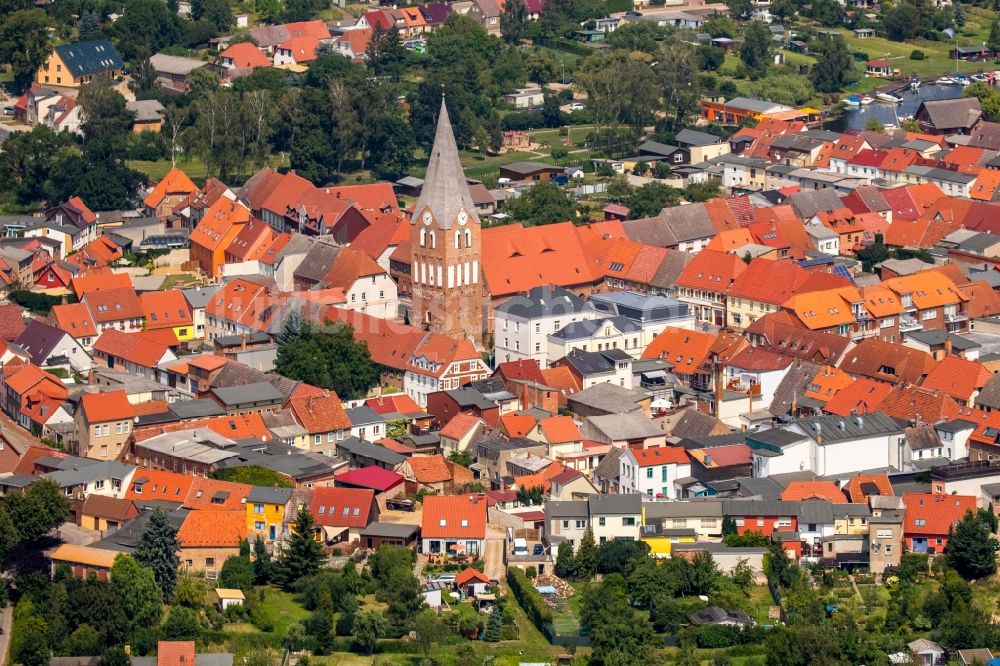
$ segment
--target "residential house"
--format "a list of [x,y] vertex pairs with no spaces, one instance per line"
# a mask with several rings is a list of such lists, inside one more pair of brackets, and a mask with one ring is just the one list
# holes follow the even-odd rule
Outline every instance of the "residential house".
[[559,287],[541,286],[532,289],[525,295],[515,295],[494,309],[496,356],[500,363],[527,359],[536,360],[541,367],[545,367],[549,359],[547,342],[548,336],[575,322],[592,319],[595,315],[594,309],[573,293]]
[[30,319],[21,334],[13,342],[30,355],[31,363],[45,370],[58,369],[67,372],[84,372],[92,366],[90,357],[76,339],[61,329],[37,319]]
[[549,501],[544,504],[545,519],[544,538],[551,548],[555,548],[557,544],[568,539],[575,550],[587,529],[590,519],[589,502],[585,500],[569,500],[567,501]]
[[893,467],[898,469],[904,460],[904,447],[906,440],[903,430],[895,420],[879,411],[863,415],[857,414],[848,417],[834,416],[820,416],[801,419],[790,425],[789,430],[808,437],[811,441],[810,462],[806,468],[820,476],[857,473],[866,470]]
[[292,495],[292,488],[274,488],[254,487],[247,499],[245,516],[247,533],[263,539],[271,544],[286,532],[285,513]]
[[126,391],[120,390],[103,393],[89,393],[82,396],[74,415],[77,437],[77,449],[80,455],[101,460],[114,460],[118,459],[126,442],[129,440],[136,410],[128,400]]
[[309,511],[316,523],[318,534],[326,544],[342,542],[359,542],[361,532],[371,524],[378,521],[379,507],[375,500],[375,493],[373,489],[330,487],[318,487],[313,489],[309,503]]
[[942,553],[947,545],[950,529],[968,512],[975,512],[977,508],[977,498],[973,496],[953,495],[930,493],[907,493],[902,497],[905,508],[905,521],[903,531],[904,544],[909,552],[922,553]]
[[727,321],[726,309],[728,292],[736,279],[746,268],[746,264],[736,255],[714,250],[702,250],[681,272],[677,280],[677,299],[691,306],[697,321],[723,327]]
[[216,580],[219,572],[228,558],[239,556],[241,543],[247,539],[248,534],[244,510],[201,510],[188,512],[176,533],[180,546],[179,557],[183,570],[190,572],[201,572],[208,580]]
[[674,498],[679,496],[675,490],[674,483],[678,478],[691,476],[691,461],[683,447],[665,446],[631,450],[636,461],[637,471],[636,479],[638,492],[650,497],[663,498]]
[[610,494],[608,495],[590,495],[587,499],[591,527],[594,538],[600,545],[608,540],[619,539],[638,540],[642,523],[642,497],[638,494]]
[[458,553],[473,556],[478,556],[484,553],[487,521],[487,506],[485,497],[473,494],[447,496],[429,495],[424,498],[421,524],[422,552],[436,554]]
[[108,40],[101,40],[82,41],[55,46],[38,71],[35,77],[36,83],[68,88],[77,88],[91,81],[98,76],[118,77],[125,66],[116,50]]

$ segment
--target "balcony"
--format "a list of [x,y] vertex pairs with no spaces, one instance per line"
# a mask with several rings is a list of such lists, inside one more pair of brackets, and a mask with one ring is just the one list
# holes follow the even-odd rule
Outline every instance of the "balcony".
[[900,317],[899,322],[899,329],[901,333],[923,329],[921,324],[915,317]]
[[963,313],[957,313],[949,314],[945,313],[944,318],[946,323],[956,323],[968,320],[968,316]]

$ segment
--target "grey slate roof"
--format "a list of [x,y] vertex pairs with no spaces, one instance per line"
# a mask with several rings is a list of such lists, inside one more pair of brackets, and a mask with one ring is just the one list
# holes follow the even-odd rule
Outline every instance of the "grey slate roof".
[[982,115],[979,99],[974,97],[937,100],[927,100],[921,103],[914,116],[920,117],[923,110],[934,127],[939,130],[959,128],[971,128]]
[[705,146],[718,144],[723,142],[722,138],[715,135],[688,129],[683,129],[675,135],[675,140],[678,144],[690,146]]
[[624,448],[612,447],[604,456],[593,471],[593,477],[596,479],[604,479],[610,481],[618,481],[620,474],[620,460],[624,452]]
[[595,294],[590,297],[590,304],[600,311],[638,322],[668,321],[689,315],[689,308],[687,304],[662,295],[644,294],[632,291],[615,291],[601,294]]
[[587,517],[589,514],[589,503],[585,500],[577,501],[550,501],[545,504],[545,513],[547,518],[566,518]]
[[550,337],[565,340],[579,340],[592,338],[605,324],[610,323],[623,333],[628,333],[641,330],[640,326],[627,317],[616,316],[602,319],[583,320],[569,323],[554,333]]
[[208,285],[204,286],[181,289],[190,306],[194,309],[204,309],[211,300],[216,291],[222,286],[220,285]]
[[722,422],[710,415],[706,414],[695,408],[691,408],[686,410],[674,426],[671,435],[676,437],[689,438],[709,436]]
[[254,502],[285,505],[291,496],[292,492],[292,488],[270,488],[258,486],[254,486],[247,498],[247,502]]
[[44,475],[47,478],[58,484],[60,489],[104,479],[114,479],[123,480],[136,467],[115,461],[107,461],[88,465],[75,469],[64,469]]
[[587,499],[590,515],[624,515],[641,514],[642,508],[642,500],[640,494],[609,494],[607,495],[589,495]]
[[496,308],[497,312],[528,319],[561,315],[579,314],[588,308],[585,301],[569,291],[559,287],[546,286],[532,288],[527,295],[514,296]]
[[97,40],[78,42],[56,46],[54,49],[73,77],[77,78],[105,73],[123,69],[124,64],[109,40]]
[[422,217],[424,210],[429,209],[434,217],[435,227],[449,230],[456,221],[460,210],[465,210],[469,217],[469,224],[479,225],[480,221],[461,164],[445,100],[442,98],[435,136],[420,196],[413,209],[411,224],[423,224]]
[[615,414],[587,417],[586,421],[590,423],[594,428],[604,434],[610,441],[629,440],[634,440],[663,435],[662,431],[648,418],[642,413],[633,412],[625,414]]
[[338,442],[336,446],[338,450],[342,449],[350,454],[360,457],[372,459],[390,465],[394,466],[399,464],[406,460],[406,457],[379,445],[353,437]]
[[[822,445],[826,445],[831,443],[882,435],[902,434],[903,430],[895,420],[882,412],[873,412],[860,417],[861,425],[852,417],[828,416],[810,417],[798,420],[797,424],[811,439],[815,440],[818,434],[822,435]],[[815,430],[815,425],[820,427],[820,433]]]
[[791,365],[788,371],[779,384],[776,391],[768,412],[775,416],[790,414],[793,400],[801,399],[814,378],[821,368],[816,364],[806,361],[800,361]]
[[293,272],[296,277],[319,283],[323,282],[340,251],[340,247],[324,242],[316,242],[309,250],[299,266]]
[[475,407],[481,409],[491,409],[496,407],[495,403],[489,400],[481,393],[475,389],[463,387],[458,389],[453,389],[446,391],[446,394],[454,400],[461,407]]
[[231,406],[253,403],[279,403],[284,401],[285,396],[269,382],[263,381],[250,384],[213,388],[212,393],[225,404]]
[[801,219],[807,219],[821,211],[830,211],[843,207],[843,203],[839,195],[833,189],[822,189],[820,190],[805,190],[794,193],[788,197],[787,203],[792,205],[797,216]]
[[[563,359],[583,376],[612,372],[615,368],[615,361],[630,359],[628,355],[620,350],[613,349],[601,352],[585,351],[578,349],[573,349]],[[625,355],[622,359],[616,352],[620,352]]]
[[201,418],[222,415],[226,413],[224,409],[214,400],[207,398],[173,402],[167,408],[181,420]]
[[362,405],[357,407],[345,409],[345,412],[353,427],[354,426],[382,423],[386,422],[386,419],[369,407]]
[[1000,409],[1000,374],[993,374],[981,390],[975,401],[977,405],[981,405],[995,409]]
[[793,501],[769,500],[724,500],[723,511],[725,516],[789,516],[798,515],[801,502]]
[[657,502],[647,503],[645,509],[646,521],[676,518],[723,517],[723,502],[719,500],[693,500],[689,501],[667,502]]

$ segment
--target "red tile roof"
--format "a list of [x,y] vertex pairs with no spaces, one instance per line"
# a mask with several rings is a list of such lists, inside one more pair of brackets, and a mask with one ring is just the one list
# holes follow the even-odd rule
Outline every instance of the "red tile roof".
[[980,363],[953,356],[947,356],[930,372],[922,384],[922,388],[932,390],[937,389],[964,404],[971,400],[976,392],[983,387],[993,374],[985,366]]
[[687,374],[691,374],[697,371],[706,360],[711,349],[716,340],[716,336],[712,334],[673,327],[667,327],[657,335],[642,354],[642,359],[661,359],[674,366],[675,371]]
[[139,301],[146,319],[146,330],[187,326],[193,325],[193,316],[189,305],[182,291],[176,290],[143,292],[139,297]]
[[395,412],[409,415],[414,414],[421,414],[425,412],[411,397],[402,393],[397,394],[387,395],[376,398],[371,398],[365,401],[365,405],[380,415]]
[[499,420],[501,429],[509,438],[518,437],[524,437],[531,432],[537,422],[535,417],[529,414],[508,413],[501,416]]
[[428,484],[444,482],[452,479],[452,473],[447,463],[442,455],[420,456],[410,456],[407,462],[415,480],[419,483]]
[[82,303],[54,305],[51,311],[51,318],[56,326],[76,339],[97,336],[96,326],[88,308]]
[[330,392],[321,396],[293,397],[289,402],[289,406],[297,420],[310,434],[319,434],[348,429],[352,426],[341,402],[335,393]]
[[558,390],[564,395],[569,395],[582,389],[572,372],[566,366],[557,366],[550,368],[545,368],[541,370],[545,385]]
[[440,432],[440,436],[455,440],[460,440],[482,421],[480,418],[467,413],[458,413],[450,420]]
[[83,297],[82,302],[87,305],[95,322],[100,323],[107,323],[125,320],[143,318],[143,311],[136,293],[130,286],[129,288],[115,288],[103,290],[90,291]]
[[596,278],[589,264],[580,238],[571,222],[566,222],[534,227],[523,227],[520,223],[486,228],[482,229],[482,244],[481,267],[488,291],[495,297],[524,292],[541,285],[552,285],[568,287],[592,283]]
[[15,339],[24,331],[26,324],[24,320],[25,310],[19,305],[11,303],[12,304],[0,305],[0,339],[11,341]]
[[100,336],[94,344],[93,349],[98,352],[134,363],[139,366],[153,369],[167,352],[168,346],[154,341],[137,333],[127,333],[114,329],[107,329]]
[[906,493],[903,497],[905,508],[905,521],[904,534],[943,536],[948,534],[949,529],[969,511],[975,512],[977,508],[977,501],[975,496],[948,495],[925,493]]
[[159,641],[157,651],[157,666],[190,666],[195,663],[195,646],[193,641]]
[[309,510],[318,525],[334,527],[366,527],[371,521],[371,510],[374,503],[375,491],[369,488],[318,487],[313,489],[313,493],[310,501]]
[[470,566],[455,576],[455,584],[460,587],[476,582],[486,584],[490,584],[489,578],[483,573],[471,567]]
[[936,364],[933,358],[925,352],[895,344],[886,343],[876,339],[865,339],[845,355],[839,367],[854,376],[862,376],[891,383],[907,382],[913,384],[918,384],[926,377]]
[[465,539],[480,540],[486,537],[487,503],[484,496],[478,495],[432,496],[424,497],[423,505],[421,537],[427,539],[452,539],[461,540]]
[[893,390],[891,385],[866,378],[859,378],[853,383],[837,392],[823,407],[824,412],[841,416],[850,416],[853,410],[860,414],[877,411],[879,403]]
[[644,449],[636,449],[631,451],[636,459],[638,467],[644,467],[671,464],[690,464],[690,459],[686,451],[683,447],[677,446],[662,446]]
[[725,293],[734,281],[747,267],[742,258],[728,253],[705,249],[700,252],[686,265],[677,278],[677,284],[684,287],[701,290]]
[[[125,498],[131,500],[162,500],[180,503],[184,502],[194,481],[194,476],[167,471],[144,469],[137,469],[125,494]],[[141,492],[136,492],[136,488],[141,488]]]
[[371,466],[345,472],[335,476],[335,482],[353,486],[358,486],[372,489],[378,492],[383,492],[391,489],[404,482],[404,478],[401,474],[375,466]]
[[265,54],[256,46],[252,43],[248,42],[241,42],[230,46],[219,54],[219,58],[229,58],[233,60],[235,67],[239,69],[248,68],[266,67],[270,66],[270,62]]
[[126,273],[89,273],[74,277],[72,281],[72,286],[77,298],[81,298],[88,292],[112,289],[121,289],[125,288],[130,289],[133,287],[130,275]]
[[132,420],[135,416],[135,412],[124,390],[119,390],[101,393],[89,393],[82,396],[80,404],[87,422],[91,424],[100,422],[111,421]]
[[876,410],[901,420],[915,420],[918,415],[926,422],[930,423],[957,418],[959,414],[959,407],[955,400],[939,390],[932,390],[907,384],[901,384],[894,387],[892,391],[877,405]]

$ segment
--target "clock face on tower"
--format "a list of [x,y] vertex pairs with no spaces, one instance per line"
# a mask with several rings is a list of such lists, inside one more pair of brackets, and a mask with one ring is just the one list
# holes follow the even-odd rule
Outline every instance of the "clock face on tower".
[[468,215],[465,210],[461,210],[458,214],[458,221],[460,225],[465,225],[468,220]]
[[422,218],[425,225],[430,225],[432,221],[433,217],[430,211],[425,211]]

